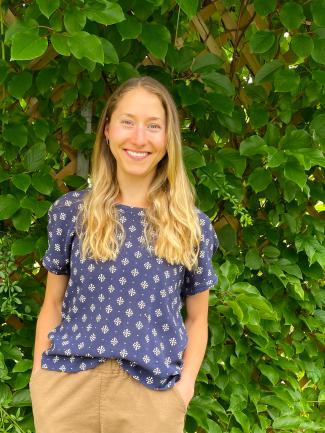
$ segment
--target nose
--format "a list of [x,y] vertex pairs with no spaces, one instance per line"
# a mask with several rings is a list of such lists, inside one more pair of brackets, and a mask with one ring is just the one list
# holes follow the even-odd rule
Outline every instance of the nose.
[[145,143],[145,129],[144,125],[136,125],[133,132],[132,140],[135,145],[140,146],[144,145]]

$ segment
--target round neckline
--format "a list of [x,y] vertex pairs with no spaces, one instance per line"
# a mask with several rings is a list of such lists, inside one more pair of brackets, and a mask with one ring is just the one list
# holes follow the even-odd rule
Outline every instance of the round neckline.
[[143,207],[139,207],[135,206],[127,205],[119,203],[116,203],[115,206],[118,207],[122,208],[123,209],[127,209],[140,211],[141,210],[143,211],[147,209],[148,208]]

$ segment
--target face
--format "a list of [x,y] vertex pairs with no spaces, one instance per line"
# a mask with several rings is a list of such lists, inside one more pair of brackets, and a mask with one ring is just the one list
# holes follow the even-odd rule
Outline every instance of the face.
[[145,178],[151,183],[156,171],[157,165],[162,159],[166,153],[166,117],[165,112],[159,97],[140,87],[129,91],[121,98],[111,116],[110,122],[106,125],[104,133],[109,142],[110,149],[116,161],[117,167],[117,175],[119,180],[125,179],[130,180],[133,176]]

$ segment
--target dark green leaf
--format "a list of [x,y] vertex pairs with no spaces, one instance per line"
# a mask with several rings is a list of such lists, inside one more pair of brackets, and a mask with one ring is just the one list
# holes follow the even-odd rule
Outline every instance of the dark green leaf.
[[106,1],[102,3],[96,3],[86,4],[85,11],[88,19],[105,25],[110,25],[122,22],[125,18],[123,11],[121,7],[118,3],[114,3],[109,1]]
[[72,54],[78,59],[85,57],[95,62],[102,64],[104,63],[104,52],[103,47],[101,41],[97,36],[83,31],[79,31],[74,33],[68,40],[68,43]]
[[26,209],[21,209],[17,212],[16,212],[12,219],[13,224],[16,229],[22,231],[28,231],[31,225],[31,219],[32,215],[30,210]]
[[55,51],[64,56],[69,56],[70,54],[69,42],[68,44],[69,37],[68,36],[64,34],[54,33],[51,37],[51,42]]
[[206,93],[206,98],[210,104],[212,109],[219,112],[223,113],[227,115],[231,115],[233,111],[234,107],[234,104],[233,99],[220,93]]
[[284,173],[285,177],[295,183],[296,183],[302,190],[305,185],[307,181],[307,176],[304,171],[298,163],[294,160],[289,160],[286,164],[284,168]]
[[250,45],[253,53],[258,53],[258,54],[267,52],[273,45],[275,41],[275,37],[273,33],[271,31],[265,30],[260,30],[255,33],[252,36],[250,40]]
[[314,43],[314,47],[311,53],[311,55],[315,62],[319,63],[320,64],[325,65],[325,39],[317,39],[315,38],[313,39]]
[[228,76],[225,75],[217,72],[209,72],[211,73],[204,74],[202,75],[202,79],[205,84],[209,87],[217,92],[221,92],[227,96],[233,96],[234,94],[234,88]]
[[22,72],[22,73],[14,75],[13,77],[8,84],[8,91],[9,91],[11,95],[18,99],[22,98],[32,85],[32,83],[33,77],[31,73],[27,71]]
[[305,34],[298,34],[293,37],[291,41],[291,47],[295,54],[300,57],[303,58],[308,57],[311,53],[313,49],[314,46],[313,39],[309,36]]
[[276,60],[272,60],[271,62],[265,64],[260,68],[255,77],[255,84],[261,84],[267,81],[270,81],[272,77],[272,74],[283,65],[280,61]]
[[312,134],[315,133],[318,137],[323,138],[325,138],[325,114],[320,114],[315,116],[310,125],[310,130]]
[[183,155],[186,167],[190,170],[204,166],[205,166],[205,161],[203,156],[197,151],[187,146],[183,146]]
[[265,141],[260,137],[256,135],[253,135],[241,142],[240,147],[240,154],[245,156],[262,155],[266,154],[267,152],[267,147]]
[[276,0],[254,0],[254,6],[257,13],[263,16],[267,15],[271,13],[275,10],[277,2]]
[[6,61],[2,59],[0,59],[0,84],[2,84],[5,80],[8,74],[9,67]]
[[8,124],[5,129],[3,134],[3,138],[10,143],[20,148],[21,149],[27,145],[28,136],[27,133],[27,129],[25,125],[20,123],[18,124]]
[[311,9],[313,17],[315,24],[321,27],[325,27],[325,1],[323,0],[312,0],[311,5]]
[[26,192],[29,187],[31,183],[31,179],[29,175],[24,173],[22,173],[14,176],[13,175],[12,181],[13,183],[16,187],[17,188],[25,192]]
[[262,167],[257,167],[250,175],[248,178],[248,183],[252,188],[257,193],[266,189],[268,185],[272,182],[272,176],[270,172],[264,168]]
[[54,187],[54,179],[48,174],[35,173],[32,177],[32,186],[39,192],[45,195],[50,195]]
[[44,54],[48,46],[47,39],[39,36],[38,31],[32,29],[27,31],[19,32],[15,33],[12,39],[11,56],[11,60],[31,60],[40,56]]
[[160,59],[164,59],[167,53],[168,47],[169,42],[170,44],[171,36],[169,30],[164,26],[160,24],[154,23],[144,23],[142,28],[141,39],[144,45],[148,50],[150,52]]
[[84,27],[86,23],[87,18],[85,12],[78,7],[70,5],[69,5],[65,11],[64,14],[64,25],[67,31],[72,34],[76,32],[80,32]]
[[198,7],[198,0],[176,0],[179,5],[184,12],[185,12],[189,19],[190,19],[195,15],[196,15]]
[[282,7],[279,16],[280,16],[280,20],[285,27],[290,31],[298,28],[301,24],[305,17],[304,15],[302,6],[296,2],[292,1],[288,1],[290,2],[285,2]]
[[117,28],[122,38],[122,40],[127,39],[136,39],[140,34],[142,30],[142,23],[138,21],[138,19],[134,16],[128,16],[127,19],[117,24]]
[[113,45],[107,39],[101,38],[100,38],[102,45],[104,53],[104,63],[107,64],[118,64],[119,60],[117,53]]
[[201,55],[195,57],[192,65],[191,68],[194,73],[205,73],[214,71],[220,69],[224,63],[224,62],[221,58],[216,55],[212,53],[209,53]]
[[291,69],[281,69],[276,72],[274,78],[274,83],[275,91],[278,92],[293,92],[297,91],[300,81],[300,75],[297,74],[297,72]]
[[59,8],[60,4],[60,0],[36,0],[37,4],[38,4],[39,8],[43,15],[45,15],[48,19],[52,14],[53,12]]
[[6,194],[4,195],[0,195],[0,220],[7,219],[11,217],[19,208],[19,203],[16,198],[11,194]]
[[46,157],[46,151],[45,144],[43,143],[36,143],[28,149],[24,156],[23,161],[24,167],[29,171],[34,171],[36,170],[43,165]]

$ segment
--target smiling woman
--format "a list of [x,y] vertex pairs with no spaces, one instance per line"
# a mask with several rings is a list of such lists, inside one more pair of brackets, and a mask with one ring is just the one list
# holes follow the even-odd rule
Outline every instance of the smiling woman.
[[[81,191],[69,192],[58,199],[49,210],[48,248],[42,262],[48,273],[45,299],[38,321],[35,346],[34,367],[30,385],[34,416],[37,433],[61,433],[71,431],[82,433],[144,433],[182,433],[187,407],[194,394],[194,385],[206,348],[209,289],[217,282],[211,259],[218,246],[218,241],[209,217],[194,206],[194,194],[183,164],[180,131],[176,107],[167,89],[151,77],[129,79],[112,94],[103,112],[97,133],[92,162],[91,187]],[[185,304],[187,318],[183,321],[181,310]]]
[[[116,161],[117,177],[121,192],[118,199],[122,204],[124,202],[138,206],[147,206],[145,192],[148,190],[154,176],[158,164],[166,154],[166,127],[165,112],[159,97],[140,87],[132,90],[125,94],[120,100],[105,127],[105,136],[108,141],[109,147]],[[126,186],[133,185],[133,192]],[[130,197],[124,196],[130,192]]]

